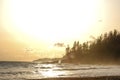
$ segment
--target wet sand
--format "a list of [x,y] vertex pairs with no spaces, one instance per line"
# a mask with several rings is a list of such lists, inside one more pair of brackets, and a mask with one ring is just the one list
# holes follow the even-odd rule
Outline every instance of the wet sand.
[[63,78],[65,77],[61,77],[59,78],[60,77],[55,78],[51,78],[37,79],[27,79],[30,80],[120,80],[120,76],[103,76],[99,77],[67,77]]

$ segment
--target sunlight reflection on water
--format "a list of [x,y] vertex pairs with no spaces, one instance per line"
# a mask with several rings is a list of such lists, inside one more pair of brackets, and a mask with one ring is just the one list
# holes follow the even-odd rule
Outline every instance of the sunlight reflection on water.
[[54,71],[51,69],[45,72],[42,72],[42,75],[48,77],[58,77],[64,75],[62,74],[66,74],[64,73],[66,72]]
[[[44,77],[59,77],[67,73],[66,71],[58,71],[62,69],[62,68],[57,66],[53,64],[43,64],[42,66],[38,64],[39,65],[34,66],[37,67],[37,70],[35,71],[38,76],[39,74],[43,76]],[[41,68],[42,68],[42,69],[41,70]]]
[[78,77],[82,76],[80,77],[90,76],[94,77],[95,76],[100,76],[109,75],[107,76],[112,75],[119,75],[118,72],[120,71],[119,68],[118,69],[116,65],[114,69],[114,66],[104,66],[100,65],[102,66],[98,65],[80,65],[76,64],[78,65],[74,64],[39,64],[38,62],[38,64],[34,66],[34,71],[35,71],[34,75],[38,77],[46,78],[53,77],[72,77],[70,76],[74,77]]

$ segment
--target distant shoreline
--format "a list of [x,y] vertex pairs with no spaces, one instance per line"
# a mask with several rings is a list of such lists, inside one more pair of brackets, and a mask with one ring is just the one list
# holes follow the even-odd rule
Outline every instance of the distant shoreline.
[[25,79],[28,80],[120,80],[120,76],[101,76],[97,77],[62,77],[50,78],[36,79]]
[[32,63],[45,64],[57,64],[55,63],[60,64],[75,64],[88,65],[120,65],[120,63],[110,62],[104,63],[106,62],[100,62],[94,63],[80,62],[64,62],[64,61],[60,63],[58,63],[58,60],[53,60],[55,61],[49,61],[43,62],[45,61],[41,62],[43,61],[30,61],[32,62],[26,61],[0,61],[0,63]]

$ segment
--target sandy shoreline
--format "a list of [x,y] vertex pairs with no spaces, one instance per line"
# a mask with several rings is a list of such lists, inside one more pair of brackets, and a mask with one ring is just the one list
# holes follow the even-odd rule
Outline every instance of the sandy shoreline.
[[120,76],[101,76],[99,77],[62,77],[58,78],[60,77],[54,78],[50,78],[36,79],[26,79],[29,80],[120,80]]

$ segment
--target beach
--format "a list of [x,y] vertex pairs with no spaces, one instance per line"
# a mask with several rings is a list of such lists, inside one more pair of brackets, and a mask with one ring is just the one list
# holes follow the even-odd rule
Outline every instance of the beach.
[[72,77],[58,78],[51,78],[37,79],[27,79],[30,80],[120,80],[120,76],[102,76],[100,77]]

